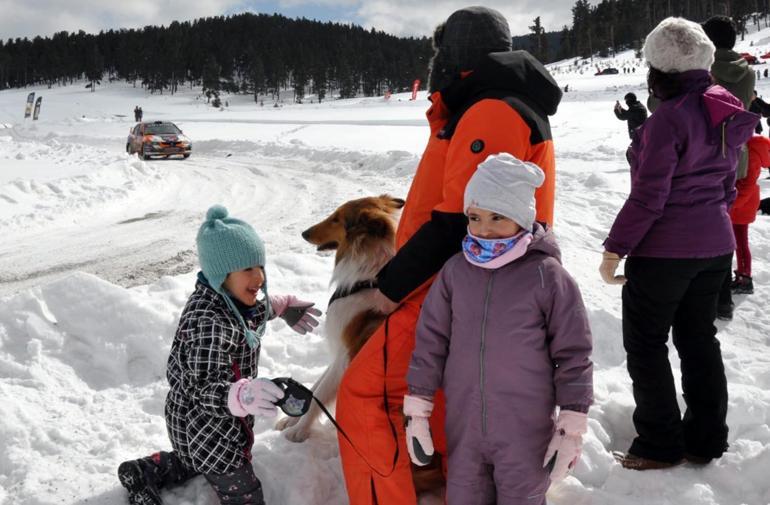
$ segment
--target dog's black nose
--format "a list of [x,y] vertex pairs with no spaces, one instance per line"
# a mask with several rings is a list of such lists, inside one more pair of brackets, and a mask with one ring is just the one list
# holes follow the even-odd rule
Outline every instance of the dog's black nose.
[[303,239],[308,240],[310,234],[309,233],[309,229],[302,232],[301,235]]

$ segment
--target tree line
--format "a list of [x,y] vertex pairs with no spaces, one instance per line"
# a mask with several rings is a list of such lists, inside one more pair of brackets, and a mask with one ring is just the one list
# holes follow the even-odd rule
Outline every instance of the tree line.
[[97,34],[58,32],[51,37],[19,38],[0,41],[0,90],[35,85],[64,85],[86,78],[93,90],[102,79],[126,81],[143,86],[153,93],[176,92],[179,86],[202,86],[207,97],[217,99],[220,92],[251,93],[257,101],[260,94],[278,96],[280,89],[293,89],[296,101],[302,101],[307,94],[313,94],[320,102],[334,89],[341,97],[382,95],[387,89],[395,92],[409,90],[415,78],[424,79],[432,50],[429,38],[402,38],[353,25],[300,19],[290,19],[278,14],[245,14],[205,18],[189,22],[173,22],[167,26],[103,31]]
[[684,17],[701,23],[713,15],[727,15],[733,18],[740,32],[744,35],[751,22],[759,25],[762,19],[767,27],[767,17],[770,12],[770,0],[603,0],[599,2],[590,2],[586,0],[577,0],[572,8],[572,26],[563,26],[561,30],[547,32],[537,16],[529,28],[530,35],[514,38],[514,47],[527,49],[544,62],[557,61],[573,57],[606,56],[613,52],[625,49],[640,49],[647,34],[662,20],[670,16]]

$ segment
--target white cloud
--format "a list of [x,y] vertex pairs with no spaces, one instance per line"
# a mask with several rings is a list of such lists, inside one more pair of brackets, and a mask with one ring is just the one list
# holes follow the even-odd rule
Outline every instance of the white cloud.
[[415,36],[430,35],[435,27],[456,9],[479,3],[500,10],[509,21],[513,35],[529,33],[528,27],[538,14],[548,31],[558,30],[565,24],[571,24],[571,7],[575,0],[488,0],[484,2],[471,0],[333,0],[0,0],[0,39],[39,35],[48,37],[55,32],[65,30],[72,32],[81,29],[89,33],[111,28],[137,28],[149,25],[166,25],[174,20],[184,21],[201,17],[223,15],[228,12],[236,12],[249,6],[267,8],[271,5],[297,12],[304,6],[316,13],[329,8],[330,15],[344,11],[345,19],[336,20],[342,22],[347,20],[400,36]]
[[36,35],[47,36],[62,30],[75,32],[81,29],[89,33],[95,33],[100,30],[112,28],[137,28],[149,25],[167,24],[174,20],[190,20],[201,17],[221,15],[229,9],[242,3],[238,0],[0,0],[0,38],[32,37]]
[[[482,4],[487,7],[494,8],[503,13],[508,20],[513,35],[526,34],[535,17],[540,16],[541,22],[547,31],[559,31],[564,24],[571,25],[571,10],[574,0],[520,0],[516,1],[488,0],[482,3],[470,0],[427,1],[417,2],[410,0],[366,0],[360,2],[358,13],[364,25],[397,35],[430,35],[435,27],[456,10],[471,5]],[[547,8],[542,7],[547,4]]]

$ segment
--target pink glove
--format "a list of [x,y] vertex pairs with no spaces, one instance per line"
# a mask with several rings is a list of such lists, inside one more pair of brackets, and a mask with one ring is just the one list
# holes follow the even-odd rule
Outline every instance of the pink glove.
[[543,466],[547,468],[553,457],[554,461],[550,474],[551,482],[558,482],[564,479],[572,468],[578,463],[582,450],[582,435],[587,432],[587,414],[569,410],[561,410],[557,420],[554,434],[545,454]]
[[275,295],[270,297],[270,304],[276,316],[284,319],[287,325],[291,327],[294,331],[303,335],[309,332],[312,332],[313,328],[318,326],[318,321],[314,318],[322,315],[321,311],[313,307],[314,303],[305,301],[299,300],[293,295]]
[[265,417],[275,417],[277,414],[276,402],[284,397],[284,391],[270,380],[261,378],[256,379],[244,378],[232,384],[228,394],[228,408],[233,415],[237,417],[243,417],[250,415]]
[[404,396],[403,412],[405,416],[406,424],[406,435],[407,449],[412,462],[416,465],[423,466],[429,464],[434,453],[434,448],[429,425],[429,419],[434,406],[433,402],[423,397],[408,395]]

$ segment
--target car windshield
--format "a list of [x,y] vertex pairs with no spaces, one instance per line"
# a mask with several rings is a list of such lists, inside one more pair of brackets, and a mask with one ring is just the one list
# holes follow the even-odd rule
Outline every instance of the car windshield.
[[145,128],[145,134],[153,134],[157,135],[168,134],[177,134],[182,132],[172,123],[162,123],[160,124],[147,124]]

